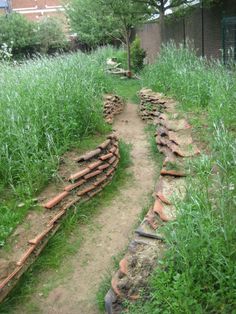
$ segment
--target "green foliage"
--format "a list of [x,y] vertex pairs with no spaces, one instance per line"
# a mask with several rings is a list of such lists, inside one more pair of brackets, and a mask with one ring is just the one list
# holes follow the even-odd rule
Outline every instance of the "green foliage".
[[26,53],[33,49],[35,42],[35,32],[33,23],[28,21],[22,14],[13,13],[6,16],[4,15],[0,15],[0,46],[6,43],[8,47],[12,47],[13,54]]
[[136,37],[132,44],[131,45],[131,62],[133,70],[137,72],[141,70],[143,67],[144,63],[144,59],[146,55],[146,52],[141,47],[141,42],[140,38]]
[[[53,59],[43,58],[32,60],[24,63],[20,66],[15,67],[0,63],[0,114],[1,118],[0,131],[0,140],[2,144],[0,148],[0,170],[2,197],[0,204],[0,217],[4,224],[0,229],[0,243],[4,240],[14,227],[24,216],[33,203],[32,198],[49,179],[53,177],[58,167],[60,154],[73,147],[79,147],[81,139],[93,134],[106,132],[110,129],[104,122],[103,117],[102,94],[111,91],[113,86],[110,81],[110,77],[106,75],[103,68],[108,53],[105,49],[101,49],[91,55],[77,54],[58,57]],[[12,195],[6,198],[6,188],[11,188],[18,198],[15,202],[8,202]],[[25,206],[21,208],[16,207],[23,200]],[[109,54],[114,53],[109,50]]]
[[52,18],[44,18],[37,24],[36,39],[38,45],[41,53],[48,53],[56,50],[65,48],[67,44],[66,42],[66,38],[65,33],[63,29],[63,24],[58,19]]
[[111,43],[111,41],[119,37],[119,25],[107,6],[101,7],[100,1],[88,0],[71,0],[71,4],[67,9],[67,13],[69,17],[71,26],[74,32],[76,32],[80,41],[83,43],[87,44],[91,47],[97,47],[95,46]]
[[187,187],[187,195],[184,201],[177,203],[179,214],[176,221],[166,226],[165,233],[168,250],[164,259],[160,260],[157,268],[151,279],[149,288],[142,302],[134,306],[130,304],[129,313],[135,314],[141,312],[145,314],[170,313],[233,313],[236,307],[235,244],[236,233],[235,228],[236,219],[235,208],[236,158],[235,139],[235,92],[236,78],[234,73],[230,73],[220,64],[216,62],[207,62],[196,57],[193,52],[183,48],[178,49],[171,44],[163,48],[160,56],[155,64],[145,69],[143,76],[143,85],[152,87],[156,90],[165,92],[183,102],[183,110],[192,112],[202,130],[202,116],[206,116],[208,125],[203,131],[205,140],[209,142],[211,152],[207,155],[203,154],[190,165],[190,169],[194,176],[188,178]]

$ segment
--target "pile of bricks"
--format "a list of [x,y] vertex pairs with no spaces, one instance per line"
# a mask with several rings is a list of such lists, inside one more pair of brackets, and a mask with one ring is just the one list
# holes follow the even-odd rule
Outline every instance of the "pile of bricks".
[[6,263],[1,265],[0,284],[0,301],[2,301],[16,283],[20,277],[33,262],[46,244],[51,236],[60,228],[61,218],[67,214],[68,210],[77,203],[88,200],[101,191],[112,179],[115,171],[118,165],[120,156],[119,152],[118,139],[113,133],[100,145],[93,151],[79,157],[74,161],[78,163],[78,171],[70,175],[67,179],[67,183],[65,182],[63,190],[58,194],[49,199],[43,204],[39,204],[45,208],[45,213],[50,210],[51,214],[50,219],[44,223],[43,229],[26,243],[24,248],[19,248],[18,261],[13,261],[8,258]]
[[[188,166],[188,160],[200,153],[191,135],[191,127],[186,120],[181,117],[176,109],[177,103],[173,100],[166,97],[149,89],[144,89],[140,91],[141,105],[140,111],[142,119],[152,123],[158,127],[155,136],[158,149],[165,156],[157,185],[153,195],[154,199],[154,204],[149,210],[147,214],[137,229],[135,237],[130,246],[128,252],[120,263],[120,268],[112,278],[111,287],[105,298],[106,310],[109,314],[122,313],[122,303],[125,299],[132,300],[138,299],[142,290],[147,284],[149,276],[156,266],[156,261],[162,257],[165,250],[164,237],[161,231],[160,227],[167,223],[176,219],[177,212],[176,205],[176,200],[183,201],[186,195],[186,177],[189,173]],[[152,105],[151,110],[144,109],[147,104]]]
[[124,110],[124,106],[125,104],[122,98],[116,95],[110,95],[110,94],[104,96],[104,110],[103,112],[105,120],[107,123],[112,124],[114,119],[114,116],[120,113]]

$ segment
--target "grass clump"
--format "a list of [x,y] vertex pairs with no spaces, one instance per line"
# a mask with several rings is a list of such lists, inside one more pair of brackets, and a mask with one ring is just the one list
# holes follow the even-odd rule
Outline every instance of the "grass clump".
[[165,257],[160,260],[141,301],[135,305],[130,304],[128,312],[134,314],[142,312],[146,314],[155,313],[234,313],[236,306],[235,264],[236,260],[235,241],[236,233],[235,228],[236,218],[235,207],[236,161],[234,113],[233,107],[235,103],[233,89],[236,84],[235,74],[230,72],[217,62],[213,61],[209,63],[202,59],[198,59],[193,52],[183,48],[178,49],[171,44],[163,49],[155,64],[147,68],[143,75],[143,81],[145,85],[175,97],[183,103],[183,107],[187,112],[194,113],[197,124],[201,128],[202,115],[207,116],[208,126],[204,129],[209,145],[207,155],[203,151],[201,156],[190,164],[191,173],[194,173],[194,177],[188,177],[186,198],[177,204],[179,214],[176,221],[167,225],[165,229],[165,233],[168,250]]

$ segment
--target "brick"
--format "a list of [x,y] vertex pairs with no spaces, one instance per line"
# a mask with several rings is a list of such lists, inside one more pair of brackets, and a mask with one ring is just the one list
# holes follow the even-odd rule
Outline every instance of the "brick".
[[108,159],[112,157],[114,155],[112,153],[108,153],[108,154],[101,156],[100,159],[101,160],[103,161]]
[[118,288],[118,282],[116,274],[112,279],[111,284],[112,288],[114,292],[117,296],[122,297],[122,293],[121,292]]
[[94,192],[90,192],[88,193],[90,198],[94,197],[95,195],[102,191],[102,188],[100,188],[96,189]]
[[87,167],[87,168],[84,169],[70,176],[68,180],[70,181],[74,181],[82,177],[87,174],[91,171],[91,169]]
[[102,170],[97,170],[95,171],[90,173],[84,176],[85,180],[86,180],[93,177],[98,175],[102,173]]
[[56,205],[67,196],[68,196],[69,193],[66,191],[63,192],[59,194],[49,201],[44,205],[45,208],[50,209],[54,207]]
[[69,192],[70,191],[80,186],[86,182],[87,181],[83,179],[73,184],[71,184],[65,187],[64,190]]

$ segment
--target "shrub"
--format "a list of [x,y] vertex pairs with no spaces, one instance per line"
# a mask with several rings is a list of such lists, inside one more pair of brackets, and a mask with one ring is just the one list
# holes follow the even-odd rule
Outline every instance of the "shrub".
[[146,55],[146,52],[141,47],[141,42],[140,38],[136,37],[132,44],[131,45],[131,58],[132,66],[133,70],[137,72],[141,70],[143,67],[144,63],[144,59]]
[[26,54],[31,51],[32,51],[35,45],[35,28],[34,23],[28,21],[23,15],[15,13],[11,13],[6,16],[0,14],[0,47],[4,44],[12,48],[13,55]]
[[58,19],[52,18],[44,18],[38,23],[37,28],[36,37],[37,43],[39,47],[39,51],[42,53],[48,53],[56,51],[61,49],[65,49],[67,45],[67,43],[65,33],[63,29],[63,24]]

